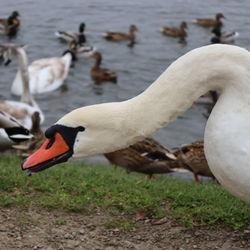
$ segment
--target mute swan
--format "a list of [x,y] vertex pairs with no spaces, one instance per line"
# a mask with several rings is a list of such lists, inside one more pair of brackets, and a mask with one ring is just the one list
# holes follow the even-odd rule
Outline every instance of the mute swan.
[[68,74],[71,61],[75,58],[74,52],[70,50],[66,50],[63,56],[61,57],[45,58],[37,60],[33,62],[28,66],[24,63],[27,61],[27,56],[25,50],[20,46],[15,46],[12,44],[4,44],[0,47],[8,52],[9,62],[14,58],[18,59],[19,67],[15,78],[11,88],[11,93],[18,96],[22,95],[23,91],[22,76],[21,70],[23,70],[20,65],[27,68],[26,71],[28,71],[29,77],[29,84],[30,92],[33,94],[43,93],[47,92],[52,91],[58,88],[62,85]]
[[22,169],[37,172],[61,162],[65,162],[71,157],[87,157],[99,154],[107,153],[124,148],[150,135],[167,124],[174,119],[182,112],[191,107],[192,103],[205,93],[212,89],[221,89],[221,94],[211,113],[205,129],[204,146],[205,154],[210,168],[217,180],[234,195],[250,203],[250,141],[249,137],[250,119],[249,101],[250,97],[250,53],[245,49],[231,45],[216,44],[195,49],[181,57],[169,66],[155,82],[139,95],[126,101],[93,105],[76,109],[61,118],[45,132],[47,139],[39,150],[29,157],[22,165]]
[[41,118],[41,122],[45,121],[44,120],[44,116],[42,112],[32,96],[30,92],[29,83],[29,75],[27,71],[28,60],[24,49],[20,46],[13,44],[2,44],[0,47],[0,54],[4,59],[6,65],[10,63],[11,59],[16,58],[19,66],[20,76],[20,83],[24,90],[22,93],[20,102],[16,101],[8,100],[0,100],[0,110],[5,112],[15,117],[25,128],[30,129],[32,125],[32,116],[34,112],[39,112]]
[[6,113],[2,111],[0,111],[0,149],[6,149],[10,148],[13,144],[20,142],[25,141],[33,137],[31,135],[29,130],[25,128],[13,117]]
[[225,18],[225,16],[221,13],[217,13],[215,17],[215,19],[205,18],[199,18],[194,20],[193,22],[201,26],[207,27],[211,27],[222,26],[223,24],[221,20],[221,18]]

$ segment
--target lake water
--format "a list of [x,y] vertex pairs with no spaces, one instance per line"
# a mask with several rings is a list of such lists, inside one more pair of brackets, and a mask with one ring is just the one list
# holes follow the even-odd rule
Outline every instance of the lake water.
[[[199,17],[213,17],[216,13],[221,12],[225,14],[224,31],[237,30],[240,35],[235,44],[250,49],[250,21],[249,17],[250,1],[244,0],[237,1],[233,0],[222,1],[216,0],[205,1],[195,0],[158,0],[154,1],[144,0],[135,1],[131,0],[124,1],[118,0],[87,0],[83,1],[77,0],[37,1],[33,0],[1,0],[0,17],[6,17],[14,10],[18,10],[21,15],[21,27],[17,36],[11,42],[28,45],[27,52],[30,62],[37,59],[49,57],[60,56],[68,46],[58,41],[54,34],[58,30],[66,30],[77,31],[80,23],[85,21],[87,28],[86,35],[88,43],[96,47],[103,55],[103,61],[102,66],[117,72],[118,76],[118,84],[104,83],[100,85],[93,84],[89,74],[91,68],[94,62],[92,58],[78,61],[70,71],[65,88],[50,93],[34,96],[45,115],[46,120],[42,127],[46,128],[55,122],[63,115],[75,108],[91,104],[126,100],[140,93],[148,86],[177,58],[194,48],[209,44],[210,38],[207,29],[191,24],[193,19]],[[169,148],[177,147],[181,144],[190,143],[203,137],[206,119],[203,115],[206,111],[206,106],[198,105],[187,111],[167,127],[156,133],[154,137]],[[127,32],[130,24],[136,24],[139,30],[137,34],[137,43],[133,48],[129,48],[126,42],[115,43],[106,41],[102,37],[102,33],[107,30],[115,30]],[[13,61],[8,67],[0,66],[0,99],[19,99],[11,95],[10,88],[17,70],[17,64]],[[181,44],[176,39],[164,36],[160,32],[160,26],[179,26],[180,21],[186,21],[188,25],[187,45]],[[1,36],[0,43],[9,42],[8,38]]]

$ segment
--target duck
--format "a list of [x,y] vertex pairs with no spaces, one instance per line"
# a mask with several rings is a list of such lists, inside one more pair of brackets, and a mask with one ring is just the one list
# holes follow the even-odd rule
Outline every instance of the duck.
[[182,40],[186,40],[185,39],[187,35],[186,29],[188,28],[187,24],[185,21],[181,22],[180,27],[181,28],[165,27],[167,26],[161,27],[162,34],[163,33],[165,35],[173,37],[178,37]]
[[136,37],[136,33],[138,30],[137,26],[135,25],[130,25],[129,29],[129,33],[120,32],[114,31],[108,31],[103,34],[103,36],[106,40],[111,41],[117,41],[126,40],[130,40],[130,42],[129,46],[132,46],[135,42]]
[[21,157],[24,158],[29,156],[41,146],[45,139],[45,136],[43,130],[41,129],[40,114],[37,112],[35,112],[32,116],[32,126],[30,130],[30,132],[33,136],[30,140],[21,142],[22,143],[17,144],[12,146],[12,148],[16,149],[16,154]]
[[168,173],[176,171],[173,169],[178,167],[175,161],[176,159],[175,155],[172,153],[158,142],[152,138],[145,138],[144,140],[137,142],[129,147],[112,152],[103,154],[112,165],[119,166],[126,169],[127,173],[133,172],[137,172],[147,174],[151,180],[154,174],[161,173]]
[[194,23],[204,27],[211,27],[222,26],[223,24],[221,20],[222,18],[226,18],[225,17],[222,13],[217,13],[215,17],[215,19],[205,18],[200,18],[196,19],[193,21]]
[[117,83],[117,74],[109,69],[103,68],[100,67],[102,60],[102,54],[99,52],[95,52],[89,57],[96,59],[95,64],[92,68],[90,72],[91,77],[94,81],[97,84],[105,81],[109,81],[115,83]]
[[78,46],[78,44],[76,40],[73,40],[70,44],[69,49],[74,52],[75,56],[75,58],[76,60],[84,58],[88,58],[96,51],[96,47],[88,45],[86,45]]
[[67,42],[67,43],[71,43],[74,40],[81,46],[85,44],[86,42],[86,38],[84,32],[86,30],[86,26],[84,22],[81,22],[79,26],[79,33],[74,32],[70,31],[59,31],[55,32],[55,36],[61,40]]
[[41,124],[44,120],[44,115],[39,106],[32,95],[30,91],[30,87],[29,82],[30,84],[28,69],[28,60],[24,49],[22,46],[13,44],[0,44],[0,55],[4,60],[4,64],[7,65],[11,62],[12,59],[17,59],[18,67],[19,65],[20,83],[22,86],[23,92],[22,90],[20,101],[6,100],[0,100],[0,110],[5,112],[14,117],[23,126],[27,129],[30,129],[32,125],[32,120],[31,118],[34,112],[39,112],[41,119]]
[[0,19],[0,33],[3,34],[10,36],[12,36],[16,35],[17,32],[20,25],[20,21],[18,17],[20,16],[19,12],[17,11],[13,11],[11,15],[6,19]]
[[6,65],[10,63],[12,58],[16,58],[18,60],[19,66],[17,73],[11,87],[11,93],[17,96],[21,96],[23,92],[23,79],[22,75],[27,72],[29,79],[29,91],[33,94],[39,94],[53,91],[57,89],[63,85],[64,81],[67,77],[71,63],[75,58],[75,55],[73,51],[68,49],[64,52],[62,57],[45,58],[33,61],[28,67],[27,63],[27,55],[24,47],[20,46],[16,46],[12,44],[2,44],[1,47],[6,51],[8,51],[9,57],[8,61],[5,63]]
[[24,127],[12,116],[5,112],[1,110],[0,111],[0,150],[2,151],[8,149],[10,149],[12,145],[29,140],[33,137],[29,130]]
[[174,152],[175,158],[176,156],[176,161],[178,162],[179,168],[186,169],[192,172],[194,176],[194,179],[196,183],[200,183],[201,182],[199,176],[199,175],[209,177],[215,179],[215,178],[209,167],[205,156],[204,149],[204,142],[202,141],[197,141],[190,144],[181,146],[178,150]]
[[249,129],[250,125],[249,100],[250,96],[250,51],[234,45],[218,44],[213,44],[191,50],[172,63],[148,88],[138,95],[125,101],[96,104],[77,108],[66,114],[45,130],[46,139],[41,148],[27,158],[21,165],[22,169],[32,174],[66,161],[71,158],[86,157],[112,152],[129,146],[149,136],[175,119],[183,112],[192,106],[193,102],[209,90],[220,89],[221,93],[207,121],[204,137],[204,151],[210,169],[219,183],[233,195],[249,203],[250,199],[250,173],[249,169],[250,151]]
[[210,40],[212,44],[217,43],[223,43],[227,44],[229,43],[233,43],[235,40],[239,35],[239,33],[235,31],[229,32],[231,31],[225,32],[221,32],[221,26],[217,26],[212,29],[211,33],[215,35]]

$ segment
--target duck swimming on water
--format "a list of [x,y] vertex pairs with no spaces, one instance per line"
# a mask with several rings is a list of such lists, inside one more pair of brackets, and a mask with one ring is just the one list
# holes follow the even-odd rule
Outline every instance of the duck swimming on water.
[[222,13],[217,13],[215,17],[215,19],[207,18],[199,18],[194,20],[193,22],[197,24],[198,25],[205,27],[211,27],[222,26],[223,24],[221,20],[222,18],[226,18],[225,17]]

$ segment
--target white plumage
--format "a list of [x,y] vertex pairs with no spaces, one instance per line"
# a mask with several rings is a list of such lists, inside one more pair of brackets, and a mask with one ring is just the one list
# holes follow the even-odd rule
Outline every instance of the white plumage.
[[250,203],[250,141],[249,137],[250,119],[250,53],[246,50],[236,46],[219,44],[207,46],[193,50],[172,63],[160,77],[140,95],[123,102],[99,104],[80,108],[68,113],[56,123],[62,129],[54,132],[58,137],[54,138],[50,129],[50,139],[53,142],[47,150],[38,151],[24,163],[23,168],[27,169],[41,166],[42,162],[38,160],[40,155],[49,167],[63,160],[55,155],[51,159],[46,157],[47,152],[56,152],[57,140],[64,141],[58,134],[63,133],[65,127],[74,129],[78,131],[75,138],[67,144],[73,157],[88,157],[93,155],[106,153],[124,148],[150,135],[170,122],[187,109],[202,95],[212,89],[221,89],[221,94],[208,120],[205,132],[205,153],[209,166],[217,180],[229,191],[236,196]]

